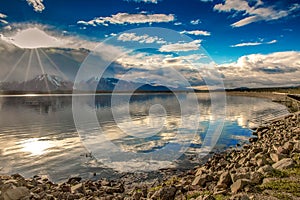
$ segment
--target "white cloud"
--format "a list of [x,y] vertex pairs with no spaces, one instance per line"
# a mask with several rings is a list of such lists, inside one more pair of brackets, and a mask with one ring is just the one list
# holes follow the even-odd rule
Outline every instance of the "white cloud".
[[143,2],[144,3],[153,3],[157,4],[158,2],[158,0],[124,0],[127,1],[133,1],[139,3]]
[[155,23],[170,22],[175,20],[175,18],[173,14],[165,15],[167,14],[152,14],[140,13],[136,14],[122,13],[118,13],[109,17],[99,17],[89,21],[80,21],[76,22],[79,24],[96,26],[99,25],[109,26],[107,25],[111,24],[130,24],[149,23]]
[[277,43],[277,40],[274,40],[267,42],[267,44],[272,44]]
[[7,18],[7,15],[6,15],[2,13],[0,13],[0,18]]
[[[174,74],[170,73],[170,69],[176,70],[180,74],[188,80],[192,86],[203,84],[202,75],[199,71],[203,65],[201,65],[202,59],[206,59],[208,57],[203,54],[193,54],[186,56],[179,56],[160,54],[136,53],[134,54],[125,54],[120,58],[118,58],[116,62],[120,65],[127,69],[126,78],[131,81],[162,84],[168,86],[177,86],[182,84]],[[116,76],[123,77],[123,73]]]
[[30,4],[34,9],[34,11],[38,12],[42,12],[45,8],[44,3],[43,5],[43,0],[26,0],[29,6]]
[[182,25],[182,22],[175,22],[174,25],[177,26]]
[[201,23],[201,20],[199,19],[195,19],[197,20],[192,20],[189,22],[193,25],[197,25]]
[[188,31],[184,30],[184,31],[179,32],[182,34],[185,34],[196,35],[199,36],[197,35],[210,36],[211,34],[211,33],[207,31],[199,30]]
[[118,40],[126,42],[131,41],[135,41],[141,43],[154,43],[163,44],[167,42],[163,40],[163,39],[156,36],[150,36],[146,34],[142,35],[136,35],[136,33],[122,33],[122,34],[118,36]]
[[246,42],[233,45],[229,46],[232,47],[237,47],[252,46],[256,46],[264,44],[272,44],[277,43],[277,40],[271,40],[273,41],[265,42],[266,43],[260,42]]
[[[8,33],[4,35],[0,34],[0,40],[1,40],[14,45],[20,48],[31,49],[38,48],[57,47],[68,48],[72,48],[76,49],[83,48],[90,50],[93,50],[98,44],[98,43],[85,40],[76,37],[68,36],[62,36],[58,33],[46,31],[47,27],[40,25],[27,25],[29,24],[20,26],[14,25],[20,30],[15,33]],[[7,30],[13,29],[11,27],[7,27]]]
[[6,20],[0,19],[0,23],[4,24],[8,24],[8,22]]
[[3,19],[7,18],[7,15],[6,15],[2,13],[0,13],[0,25],[2,23],[3,24],[7,24],[9,23],[5,20]]
[[220,72],[225,76],[224,80],[226,87],[230,88],[246,86],[247,87],[285,86],[292,85],[299,85],[300,69],[300,52],[294,51],[289,51],[285,52],[279,52],[268,54],[253,54],[240,57],[237,61],[232,63],[219,65],[218,68]]
[[233,27],[239,27],[244,26],[251,23],[258,21],[260,19],[256,16],[249,16],[251,17],[247,17],[241,20],[236,22],[231,25]]
[[236,47],[251,46],[255,46],[263,44],[260,42],[247,42],[245,43],[240,43],[235,45],[231,45],[231,47]]
[[170,67],[168,66],[176,67],[180,69],[190,68],[194,68],[193,67],[191,63],[197,63],[202,59],[207,58],[207,56],[203,54],[193,54],[186,56],[175,56],[171,55],[155,54],[151,54],[151,55],[144,53],[136,53],[132,55],[125,54],[127,55],[120,58],[117,61],[118,63],[126,68],[141,68],[145,70],[149,70],[160,69],[163,67]]
[[198,50],[202,41],[203,40],[194,40],[194,41],[186,43],[176,43],[163,45],[159,50],[161,52],[172,52],[187,51]]
[[17,34],[11,37],[7,37],[1,36],[1,39],[13,44],[21,48],[26,48],[30,49],[34,48],[51,47],[61,46],[63,43],[62,41],[54,37],[49,35],[43,31],[37,28],[30,28],[17,32]]
[[245,0],[225,0],[225,3],[216,4],[213,9],[220,12],[235,12],[235,14],[241,12],[244,16],[248,14],[248,16],[232,24],[233,27],[239,27],[258,21],[267,21],[276,20],[281,18],[286,17],[296,10],[300,8],[300,4],[294,4],[291,6],[286,10],[277,10],[272,6],[267,7],[263,7],[264,3],[260,0],[256,0],[256,3],[252,6],[248,5],[250,4]]

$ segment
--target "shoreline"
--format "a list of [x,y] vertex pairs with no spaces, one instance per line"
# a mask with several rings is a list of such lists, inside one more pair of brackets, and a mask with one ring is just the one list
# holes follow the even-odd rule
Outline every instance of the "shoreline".
[[[143,179],[144,173],[127,173],[117,180],[110,180],[102,179],[93,181],[89,180],[83,180],[79,177],[74,177],[62,183],[52,183],[47,177],[41,176],[36,176],[26,179],[20,175],[0,175],[0,198],[13,199],[17,199],[29,197],[29,199],[139,199],[211,199],[280,199],[277,190],[286,190],[285,186],[292,187],[293,190],[284,191],[283,196],[288,199],[296,199],[300,198],[300,191],[293,186],[300,184],[300,129],[299,123],[300,113],[298,112],[277,120],[264,127],[260,127],[253,133],[258,138],[249,138],[250,143],[244,145],[239,149],[228,149],[221,153],[214,153],[205,164],[197,166],[194,170],[182,171],[173,168],[161,170],[152,176],[155,177],[151,180]],[[258,95],[262,98],[266,98],[266,93]],[[228,95],[244,95],[246,94],[232,93]]]
[[127,182],[123,182],[127,178],[123,177],[118,180],[110,180],[102,179],[95,181],[87,180],[83,180],[79,177],[70,178],[69,180],[59,184],[50,182],[47,177],[37,176],[27,179],[17,174],[11,176],[5,175],[0,176],[0,187],[1,191],[0,198],[9,199],[18,199],[26,197],[33,199],[134,199],[158,199],[162,200],[175,199],[265,199],[300,199],[300,166],[300,127],[299,122],[300,112],[298,112],[276,121],[267,126],[258,128],[254,133],[257,137],[249,139],[250,144],[245,144],[239,149],[229,149],[221,153],[216,153],[204,164],[199,166],[194,169],[174,175],[170,169],[161,180],[157,180],[153,182],[144,182],[136,177],[136,180],[132,180],[132,177],[128,177]]

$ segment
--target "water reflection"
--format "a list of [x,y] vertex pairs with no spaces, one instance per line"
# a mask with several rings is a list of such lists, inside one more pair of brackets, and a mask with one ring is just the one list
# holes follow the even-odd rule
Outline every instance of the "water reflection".
[[55,143],[52,141],[46,141],[42,140],[39,138],[31,138],[33,139],[28,139],[21,141],[19,145],[21,145],[22,149],[20,151],[26,152],[30,153],[30,156],[39,156],[48,152],[46,151],[51,148],[55,147]]
[[[115,175],[112,170],[107,169],[100,163],[86,156],[89,152],[82,144],[74,125],[72,110],[72,98],[67,96],[59,97],[33,96],[25,97],[0,97],[0,173],[21,173],[28,177],[37,174],[48,174],[55,181],[65,179],[72,175],[79,175],[85,178],[92,178],[95,171],[103,177]],[[122,100],[116,107],[120,115],[121,128],[116,123],[110,109],[111,104],[109,95],[100,95],[96,97],[96,109],[99,122],[106,134],[106,137],[110,139],[124,151],[133,152],[147,152],[159,149],[170,143],[180,142],[175,140],[176,132],[181,123],[181,112],[178,104],[178,100],[171,95],[145,95],[139,94],[130,98],[130,114],[132,122],[138,127],[142,126],[155,127],[163,121],[163,125],[157,134],[144,138],[137,138],[127,134],[121,129],[131,130],[143,133],[144,129],[134,130],[123,114],[125,110]],[[245,97],[235,97],[229,96],[227,100],[227,113],[225,126],[217,145],[220,150],[247,140],[251,133],[249,129],[251,119],[265,113],[285,109],[282,105],[264,99]],[[185,155],[198,154],[210,121],[216,117],[211,115],[211,111],[209,95],[203,94],[198,94],[200,122],[197,134],[192,140],[191,146]],[[164,107],[166,113],[154,112],[158,115],[149,115],[149,109],[154,105],[159,104]],[[114,162],[115,169],[122,169],[125,159]],[[161,168],[168,164],[162,160],[155,163]],[[91,130],[91,134],[86,140],[97,136],[97,132]],[[142,163],[131,161],[136,168],[142,167]],[[81,109],[91,109],[91,105],[84,105]],[[195,116],[191,115],[188,119],[193,120]],[[181,98],[190,98],[184,94]],[[90,125],[87,118],[85,124]],[[83,102],[86,97],[82,96]]]

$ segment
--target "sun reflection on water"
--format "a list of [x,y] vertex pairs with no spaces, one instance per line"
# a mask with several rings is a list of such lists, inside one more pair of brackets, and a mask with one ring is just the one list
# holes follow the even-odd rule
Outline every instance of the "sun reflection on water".
[[22,141],[21,144],[22,148],[21,151],[30,153],[30,156],[37,156],[45,154],[49,148],[51,148],[55,146],[55,143],[52,141],[45,141],[38,138],[32,138]]

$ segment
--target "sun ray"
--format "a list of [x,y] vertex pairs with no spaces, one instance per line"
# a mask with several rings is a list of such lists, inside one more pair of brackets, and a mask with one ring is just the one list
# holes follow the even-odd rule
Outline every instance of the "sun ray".
[[70,80],[68,78],[59,68],[54,62],[47,54],[44,50],[40,49],[40,50],[50,62],[57,71],[61,74],[62,78],[66,79],[64,80]]
[[15,70],[24,57],[27,51],[25,50],[18,61],[17,62],[12,68],[10,71],[3,80],[2,82],[6,82],[11,75]]
[[[35,49],[35,51],[38,61],[40,67],[43,75],[47,74],[45,72],[44,66],[42,64],[39,53],[37,49]],[[48,91],[49,93],[50,91],[50,90],[47,80],[47,78],[43,79],[45,80],[46,87]]]
[[25,83],[28,79],[28,77],[31,66],[32,58],[33,54],[33,50],[30,50],[30,53],[27,67],[25,77]]

